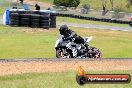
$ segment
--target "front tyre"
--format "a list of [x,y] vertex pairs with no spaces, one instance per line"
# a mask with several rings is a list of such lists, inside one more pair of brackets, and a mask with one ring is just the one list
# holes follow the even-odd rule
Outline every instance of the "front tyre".
[[56,57],[59,58],[71,58],[70,52],[64,48],[59,48],[57,49],[56,50]]

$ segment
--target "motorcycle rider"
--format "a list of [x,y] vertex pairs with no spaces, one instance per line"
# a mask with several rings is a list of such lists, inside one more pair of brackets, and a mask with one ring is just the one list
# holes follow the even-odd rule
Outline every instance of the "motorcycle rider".
[[[73,31],[70,29],[69,29],[67,25],[62,25],[59,30],[60,34],[64,36],[64,38],[62,39],[67,40],[71,40],[76,43],[79,44],[83,44],[86,48],[86,50],[88,50],[88,46],[85,42],[85,41],[82,37],[78,35]],[[75,53],[78,51],[74,49],[73,50],[72,48],[72,52]],[[74,58],[74,55],[73,56]]]

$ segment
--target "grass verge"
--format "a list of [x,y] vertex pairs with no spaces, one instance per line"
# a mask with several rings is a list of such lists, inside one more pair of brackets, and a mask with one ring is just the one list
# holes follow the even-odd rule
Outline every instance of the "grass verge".
[[[4,26],[0,25],[0,58],[40,58],[55,58],[55,50],[54,45],[57,38],[60,35],[58,30],[54,29],[49,30],[41,29],[34,29],[30,28],[16,27]],[[71,27],[77,34],[82,36],[84,37],[89,36],[93,36],[93,40],[88,44],[96,47],[99,48],[102,53],[104,58],[128,58],[132,57],[132,53],[131,55],[132,49],[132,45],[131,47],[132,41],[132,32],[127,32],[117,31],[93,29],[79,28],[75,28]]]
[[[58,72],[54,73],[30,73],[17,75],[13,75],[0,77],[0,87],[3,88],[131,88],[132,86],[132,82],[128,84],[87,84],[83,86],[79,86],[76,82],[76,72]],[[128,74],[132,75],[132,71],[106,71],[108,72],[104,71],[96,72],[91,71],[91,73],[90,71],[87,73],[92,74],[90,73],[94,74]]]
[[[53,30],[35,29],[30,28],[14,27],[4,26],[0,26],[0,58],[55,58],[55,52],[54,45],[56,40],[59,35],[59,31],[54,29]],[[78,34],[84,37],[89,36],[93,36],[93,39],[89,44],[93,46],[98,47],[103,54],[103,57],[106,58],[128,58],[132,57],[132,53],[131,55],[132,49],[132,45],[131,47],[132,41],[132,32],[113,31],[107,30],[92,29],[78,28],[73,28],[72,26],[71,30],[72,29]]]

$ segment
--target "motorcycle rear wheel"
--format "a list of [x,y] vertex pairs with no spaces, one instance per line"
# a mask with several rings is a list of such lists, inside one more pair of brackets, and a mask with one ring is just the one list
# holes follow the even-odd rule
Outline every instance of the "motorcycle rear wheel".
[[88,57],[91,58],[102,59],[102,54],[98,48],[94,47],[92,47],[90,46],[88,53]]

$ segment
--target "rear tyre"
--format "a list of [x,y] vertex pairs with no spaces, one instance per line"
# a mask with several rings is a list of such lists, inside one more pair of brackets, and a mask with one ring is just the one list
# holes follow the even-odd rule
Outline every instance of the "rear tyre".
[[88,57],[91,58],[102,59],[102,54],[98,48],[94,47],[91,47],[90,45],[88,53]]

